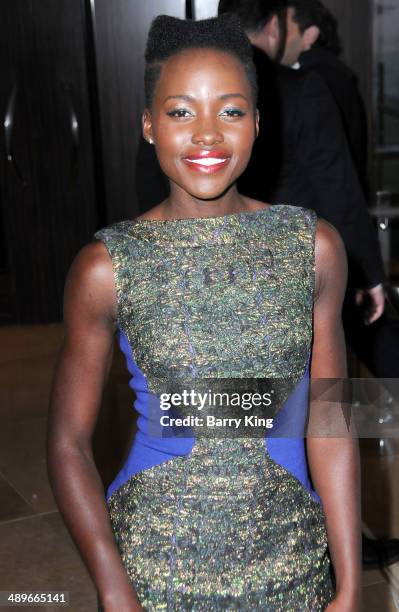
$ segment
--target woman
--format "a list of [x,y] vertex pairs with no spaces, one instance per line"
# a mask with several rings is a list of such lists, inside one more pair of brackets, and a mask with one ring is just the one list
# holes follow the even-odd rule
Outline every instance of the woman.
[[[310,484],[303,439],[290,438],[231,437],[214,438],[200,435],[200,427],[193,426],[194,436],[179,436],[159,430],[162,393],[181,380],[289,379],[295,382],[284,404],[276,406],[277,416],[293,409],[299,420],[306,415],[306,392],[310,372],[314,378],[345,377],[345,350],[340,314],[346,279],[346,263],[343,245],[335,229],[308,210],[290,205],[271,206],[239,195],[235,182],[247,165],[258,129],[255,74],[249,43],[234,16],[226,16],[200,22],[186,22],[162,15],[153,22],[146,51],[146,109],[143,116],[143,136],[155,146],[160,163],[170,182],[171,197],[137,219],[114,224],[96,233],[97,240],[82,249],[71,267],[65,289],[65,341],[54,382],[49,427],[49,467],[55,495],[67,525],[94,580],[104,611],[160,610],[358,610],[359,600],[359,501],[357,445],[350,439],[307,439],[307,457],[316,492]],[[138,431],[125,465],[108,489],[106,498],[92,455],[91,438],[111,360],[115,332],[125,355],[137,397]],[[335,573],[335,592],[331,583],[327,538]]]

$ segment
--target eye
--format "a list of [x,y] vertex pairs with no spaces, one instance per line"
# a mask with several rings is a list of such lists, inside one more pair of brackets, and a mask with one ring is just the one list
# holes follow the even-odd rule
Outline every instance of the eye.
[[171,117],[182,118],[186,118],[192,116],[192,113],[185,109],[175,109],[175,110],[168,112],[167,111],[167,115]]
[[233,109],[227,109],[222,112],[221,115],[224,116],[231,118],[237,118],[245,116],[246,113],[239,109],[231,108]]

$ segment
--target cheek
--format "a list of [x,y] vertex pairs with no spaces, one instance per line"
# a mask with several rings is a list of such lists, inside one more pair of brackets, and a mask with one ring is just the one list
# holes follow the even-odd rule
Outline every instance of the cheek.
[[154,128],[154,136],[159,143],[162,143],[162,147],[171,150],[175,149],[185,143],[188,136],[189,130],[182,124],[177,124],[167,120],[163,119],[159,120]]
[[286,34],[285,48],[289,50],[290,49],[292,49],[295,45],[295,33],[292,28],[288,28],[287,35]]
[[295,51],[296,51],[300,48],[301,44],[301,38],[294,33],[293,33],[289,42],[290,42],[290,47]]
[[176,126],[172,126],[166,122],[160,122],[154,132],[154,137],[156,144],[157,155],[160,162],[163,167],[170,167],[175,163],[175,159],[180,156],[180,153],[187,141],[187,135],[186,131],[181,129],[176,130]]
[[253,146],[256,135],[255,130],[255,122],[249,122],[242,125],[239,131],[236,132],[232,138],[236,151],[240,156],[246,156],[250,154]]

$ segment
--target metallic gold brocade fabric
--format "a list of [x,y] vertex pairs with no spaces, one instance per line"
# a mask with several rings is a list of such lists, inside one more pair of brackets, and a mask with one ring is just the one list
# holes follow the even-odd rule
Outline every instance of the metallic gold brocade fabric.
[[295,479],[265,456],[262,440],[251,439],[212,441],[200,439],[189,456],[176,458],[133,476],[110,500],[110,516],[122,558],[144,608],[150,610],[271,610],[276,611],[323,610],[330,600],[329,568],[322,508]]
[[[128,338],[134,360],[147,380],[149,392],[157,394],[160,380],[199,378],[291,378],[298,383],[305,374],[311,347],[316,214],[300,207],[283,205],[248,213],[239,213],[220,217],[155,221],[123,221],[97,232],[95,237],[104,241],[113,262],[118,301],[118,324]],[[260,610],[274,612],[324,611],[333,596],[323,508],[292,474],[269,457],[263,438],[197,438],[190,454],[177,456],[131,476],[108,500],[110,519],[123,563],[144,609],[174,611]]]
[[150,389],[156,391],[152,383],[156,378],[225,377],[283,377],[288,373],[299,378],[304,372],[312,334],[313,236],[314,217],[310,211],[291,206],[276,206],[251,213],[232,214],[221,217],[159,221],[121,222],[96,234],[104,239],[113,259],[118,295],[120,323],[128,337],[136,362],[148,378]]

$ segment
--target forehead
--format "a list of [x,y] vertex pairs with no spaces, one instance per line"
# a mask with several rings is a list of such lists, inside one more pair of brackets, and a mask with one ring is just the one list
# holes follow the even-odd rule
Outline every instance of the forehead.
[[200,90],[209,94],[221,95],[233,91],[249,95],[251,87],[243,64],[235,55],[221,50],[209,48],[187,49],[172,56],[164,62],[157,86],[157,94],[165,95],[184,94]]

